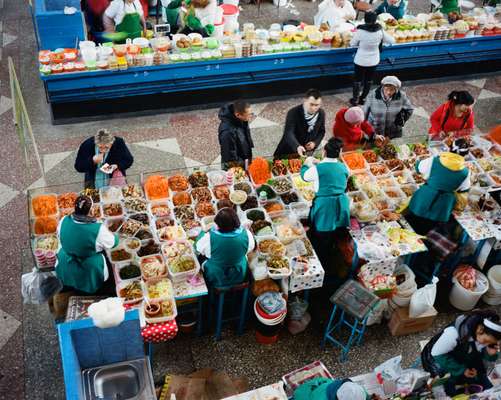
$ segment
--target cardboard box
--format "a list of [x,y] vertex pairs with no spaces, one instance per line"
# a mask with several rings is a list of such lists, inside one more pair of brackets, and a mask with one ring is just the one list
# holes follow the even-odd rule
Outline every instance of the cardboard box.
[[409,318],[409,311],[408,307],[397,307],[394,311],[388,325],[390,331],[393,336],[400,336],[420,332],[430,328],[436,317],[437,313],[436,309],[433,308],[426,313],[418,317],[414,318]]

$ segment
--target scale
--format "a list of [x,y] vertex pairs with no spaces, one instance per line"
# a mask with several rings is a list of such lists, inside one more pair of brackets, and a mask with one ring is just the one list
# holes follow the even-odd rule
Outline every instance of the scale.
[[159,36],[165,36],[171,32],[170,25],[171,24],[156,24],[158,25],[154,25],[154,32],[156,37]]

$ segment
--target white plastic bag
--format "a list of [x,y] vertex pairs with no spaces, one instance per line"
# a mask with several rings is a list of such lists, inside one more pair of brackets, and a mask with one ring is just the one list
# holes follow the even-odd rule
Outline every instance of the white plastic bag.
[[124,320],[125,314],[125,310],[123,306],[123,299],[115,297],[116,298],[107,298],[98,302],[94,303],[89,306],[88,313],[91,318],[92,318],[94,325],[100,328],[108,328],[116,326],[120,324]]
[[23,302],[26,304],[41,304],[46,302],[53,296],[61,290],[63,286],[60,280],[56,276],[54,272],[42,272],[36,268],[33,268],[32,272],[23,274],[21,279]]
[[436,285],[439,280],[437,277],[434,277],[431,283],[419,289],[412,295],[409,308],[409,317],[415,318],[429,311],[433,307],[436,297]]
[[366,325],[369,326],[381,323],[388,307],[388,301],[387,299],[383,299],[376,305],[374,309],[371,310],[368,316],[367,322]]
[[376,367],[374,371],[377,375],[379,372],[384,380],[396,380],[402,375],[403,371],[401,364],[402,357],[403,356],[399,355],[388,360]]

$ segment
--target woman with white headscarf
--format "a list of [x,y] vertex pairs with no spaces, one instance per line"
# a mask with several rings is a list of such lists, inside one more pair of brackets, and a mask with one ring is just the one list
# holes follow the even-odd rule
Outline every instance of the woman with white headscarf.
[[331,29],[336,27],[349,20],[354,20],[356,16],[356,13],[350,1],[346,0],[324,0],[319,4],[318,11],[314,18],[314,25],[319,26],[322,24],[328,24]]

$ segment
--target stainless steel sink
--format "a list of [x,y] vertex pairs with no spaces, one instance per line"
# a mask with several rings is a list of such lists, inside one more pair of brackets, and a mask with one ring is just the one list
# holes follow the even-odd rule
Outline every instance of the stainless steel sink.
[[153,380],[149,361],[146,357],[140,359],[112,364],[82,371],[82,376],[85,400],[155,400],[155,394]]

